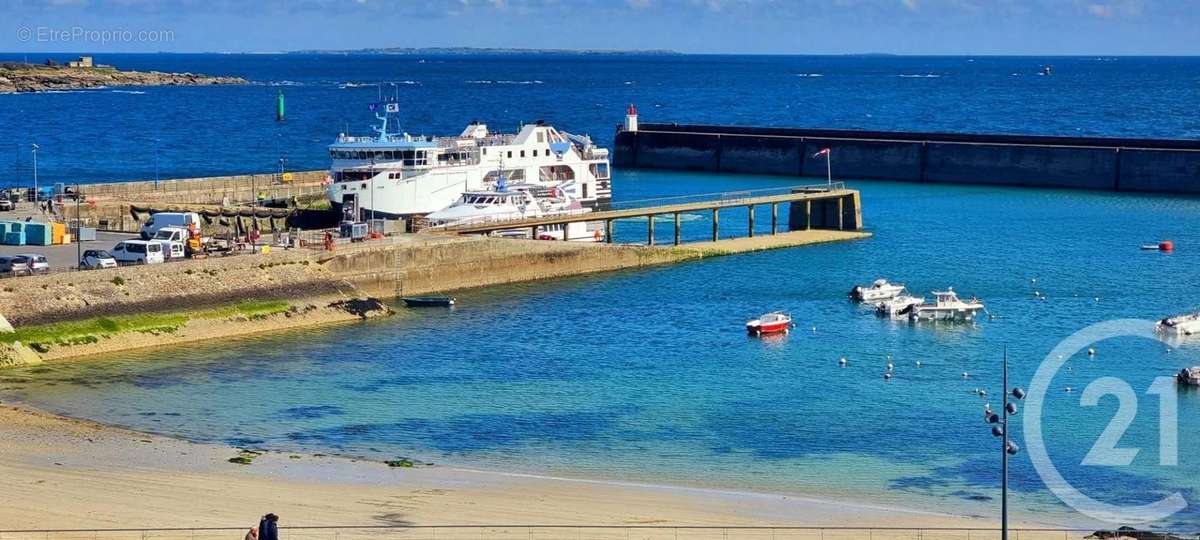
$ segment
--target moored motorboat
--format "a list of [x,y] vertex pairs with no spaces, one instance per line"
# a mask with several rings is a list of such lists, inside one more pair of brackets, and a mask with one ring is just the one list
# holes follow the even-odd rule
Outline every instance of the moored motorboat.
[[1185,336],[1200,333],[1200,311],[1191,313],[1165,318],[1156,323],[1155,330],[1165,334],[1171,334]]
[[789,314],[781,312],[772,312],[763,315],[756,319],[751,320],[746,323],[747,332],[753,335],[759,335],[779,333],[788,333],[792,325],[792,320]]
[[453,306],[456,300],[454,297],[446,296],[428,296],[426,297],[403,297],[402,299],[407,307],[446,307]]
[[881,317],[892,318],[905,318],[914,306],[924,305],[925,297],[915,297],[905,293],[888,300],[883,301],[876,304],[876,314]]
[[1177,375],[1177,381],[1181,384],[1192,386],[1200,386],[1200,366],[1195,366],[1197,367],[1183,368]]
[[890,283],[885,279],[877,279],[871,285],[865,286],[854,286],[849,293],[850,298],[855,301],[864,302],[878,301],[893,298],[901,294],[905,289],[904,285]]
[[913,321],[932,321],[937,320],[960,321],[970,321],[974,319],[976,314],[985,308],[983,303],[974,297],[965,302],[960,299],[951,287],[944,291],[933,291],[935,299],[932,304],[913,305],[908,311],[909,319]]

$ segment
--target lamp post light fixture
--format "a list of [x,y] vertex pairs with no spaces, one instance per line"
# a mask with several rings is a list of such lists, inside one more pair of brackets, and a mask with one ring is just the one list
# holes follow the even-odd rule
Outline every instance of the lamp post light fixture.
[[33,175],[34,190],[33,201],[37,203],[39,199],[38,182],[37,152],[40,147],[34,142],[31,146],[32,155]]
[[1026,395],[1025,391],[1018,387],[1010,389],[1008,383],[1008,368],[1007,347],[1005,345],[1003,359],[1003,400],[1002,409],[1000,414],[993,412],[989,408],[985,410],[985,418],[988,423],[993,424],[991,434],[1002,440],[1001,449],[1002,464],[1001,469],[1002,483],[1001,540],[1008,540],[1008,464],[1009,456],[1015,456],[1021,448],[1008,437],[1009,417],[1016,414],[1018,410],[1015,401],[1023,400]]

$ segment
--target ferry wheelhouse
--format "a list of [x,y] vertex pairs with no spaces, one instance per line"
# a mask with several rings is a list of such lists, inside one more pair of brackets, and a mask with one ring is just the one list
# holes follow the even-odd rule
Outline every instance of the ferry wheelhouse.
[[[381,123],[377,136],[365,137],[342,134],[329,147],[332,162],[327,195],[335,209],[340,209],[345,219],[357,221],[373,215],[377,218],[404,218],[431,213],[448,207],[469,191],[493,188],[502,176],[509,182],[556,187],[587,208],[605,209],[611,200],[609,150],[595,146],[590,138],[561,131],[541,121],[525,125],[515,134],[492,133],[486,124],[472,123],[457,136],[431,137],[388,132],[389,114],[377,115]],[[388,113],[396,112],[395,103],[388,103]]]

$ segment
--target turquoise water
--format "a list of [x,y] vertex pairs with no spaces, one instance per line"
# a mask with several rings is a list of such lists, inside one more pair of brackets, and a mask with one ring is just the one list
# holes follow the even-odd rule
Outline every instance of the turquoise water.
[[[991,516],[998,514],[998,447],[983,421],[978,387],[998,395],[1002,346],[1009,346],[1013,381],[1026,386],[1039,363],[1062,338],[1094,322],[1130,317],[1151,319],[1193,308],[1200,251],[1200,199],[987,187],[851,182],[863,192],[864,220],[875,236],[867,240],[728,257],[653,269],[459,292],[454,310],[405,310],[386,320],[234,341],[218,347],[183,347],[0,373],[0,395],[75,416],[198,440],[276,449],[333,452],[381,458],[405,455],[436,464],[510,471],[842,497]],[[1179,466],[1159,466],[1157,398],[1143,395],[1153,379],[1200,363],[1200,346],[1126,338],[1100,342],[1095,357],[1077,356],[1051,383],[1043,423],[1051,457],[1067,479],[1092,497],[1114,503],[1146,502],[1175,491],[1200,501],[1200,478],[1184,473],[1200,464],[1200,394],[1179,394]],[[948,286],[983,299],[995,318],[972,325],[914,325],[884,321],[844,299],[847,289],[881,276],[902,281],[919,293]],[[1079,465],[1117,408],[1111,396],[1095,407],[1080,407],[1080,389],[1100,376],[1122,377],[1141,395],[1138,413],[1120,445],[1143,448],[1129,468]],[[787,186],[795,180],[749,176],[619,172],[615,181],[621,198]],[[1050,497],[1023,451],[1011,463],[1017,515],[1074,525],[1088,521]],[[741,326],[746,319],[775,308],[791,311],[800,328],[784,338],[748,339]],[[688,236],[703,237],[711,229],[707,215],[685,221]],[[1192,506],[1160,525],[1179,526],[1197,522],[1200,512]],[[1139,244],[1174,239],[1175,253],[1142,252]],[[617,233],[627,240],[644,233],[645,222],[621,224]],[[745,224],[733,212],[721,214],[726,231],[741,231]],[[896,365],[894,379],[883,380],[888,354]]]

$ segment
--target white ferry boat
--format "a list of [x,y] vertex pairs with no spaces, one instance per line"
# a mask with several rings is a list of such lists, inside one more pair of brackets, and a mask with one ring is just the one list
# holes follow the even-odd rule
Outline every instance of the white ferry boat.
[[376,116],[381,122],[377,136],[361,137],[342,133],[330,147],[331,165],[327,195],[334,208],[341,211],[345,219],[357,221],[373,213],[376,218],[400,218],[431,213],[448,207],[468,191],[494,188],[501,174],[511,182],[557,187],[587,208],[605,208],[611,200],[609,151],[594,145],[590,138],[561,131],[540,121],[523,126],[517,134],[492,133],[485,124],[471,123],[458,136],[440,137],[416,136],[388,131],[389,117],[398,112],[398,103],[385,103],[385,114]]
[[921,304],[913,305],[909,311],[909,318],[913,321],[947,320],[954,321],[972,321],[978,312],[984,309],[984,304],[975,298],[965,302],[960,300],[951,287],[944,291],[933,291],[935,299],[932,304]]
[[[568,196],[559,188],[545,188],[528,184],[508,186],[502,178],[495,189],[466,191],[452,206],[426,215],[423,220],[427,226],[436,227],[484,223],[494,223],[531,218],[565,215],[585,214],[591,211],[575,199]],[[599,241],[603,239],[603,222],[577,222],[564,225],[539,226],[537,239],[562,240],[565,233],[571,241]],[[532,230],[525,227],[517,229],[502,229],[495,232],[494,236],[531,238]]]

